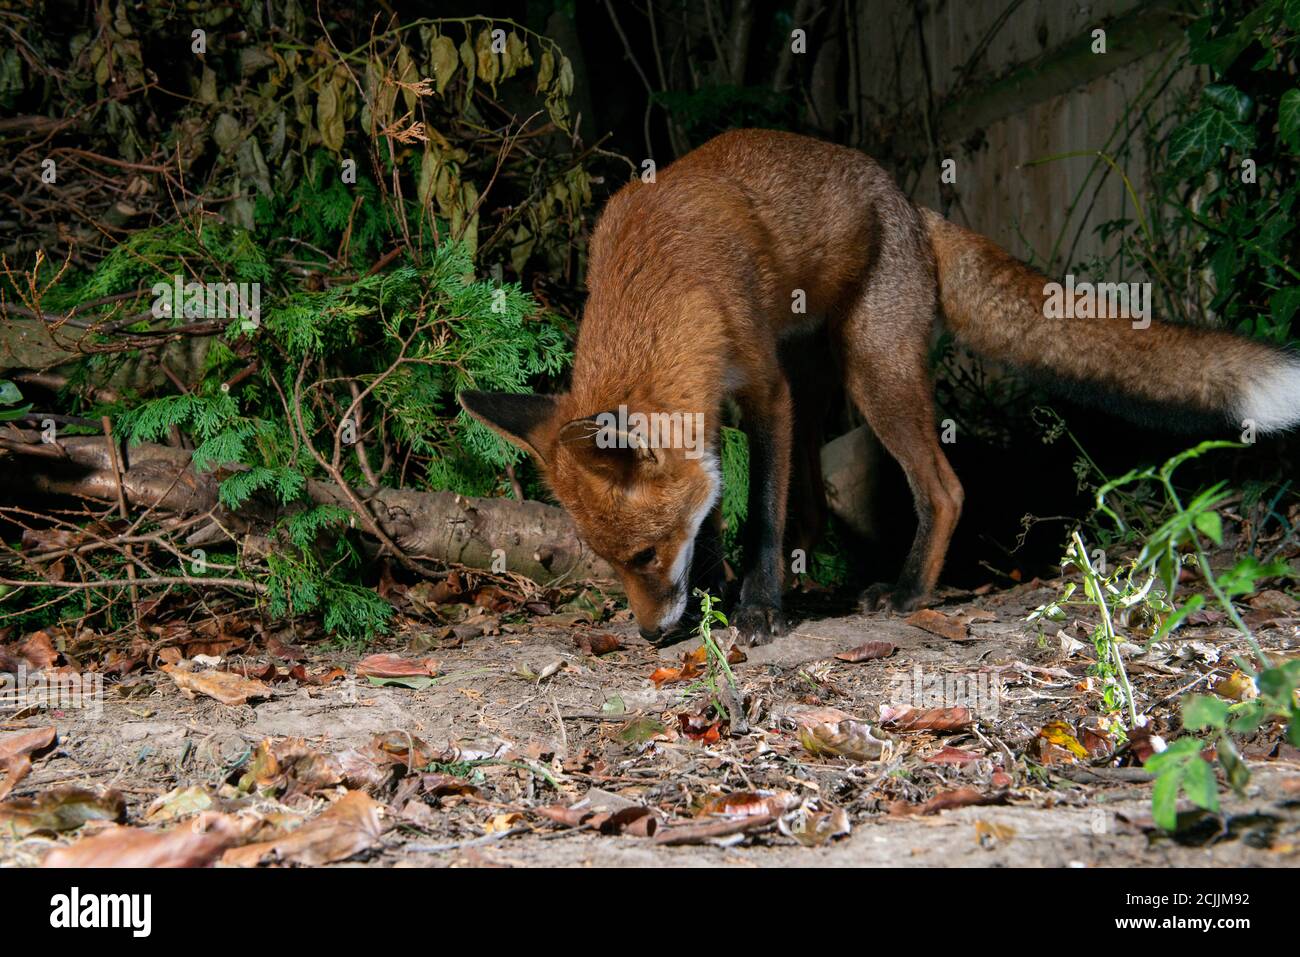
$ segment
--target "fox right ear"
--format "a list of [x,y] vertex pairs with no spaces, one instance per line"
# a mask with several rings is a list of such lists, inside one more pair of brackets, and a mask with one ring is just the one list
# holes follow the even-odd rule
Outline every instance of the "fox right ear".
[[526,451],[534,455],[545,464],[555,436],[555,415],[557,404],[555,397],[526,393],[493,393],[467,390],[458,396],[459,403],[471,416]]

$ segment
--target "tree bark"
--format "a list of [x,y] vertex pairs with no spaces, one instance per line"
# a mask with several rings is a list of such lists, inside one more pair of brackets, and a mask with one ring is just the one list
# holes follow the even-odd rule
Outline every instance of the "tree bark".
[[[591,579],[616,581],[614,571],[579,539],[576,526],[562,509],[539,502],[466,497],[451,493],[382,488],[356,491],[385,534],[410,557],[490,569],[495,564],[542,583]],[[0,434],[0,447],[14,454],[4,465],[4,485],[12,491],[87,498],[115,503],[117,487],[104,439],[92,436],[63,438],[56,444],[42,444],[36,431],[13,430]],[[225,524],[242,531],[278,516],[263,504],[227,514],[218,501],[218,474],[193,470],[188,451],[150,443],[127,447],[123,456],[122,489],[131,507],[191,516],[216,509]],[[350,508],[345,494],[337,485],[312,480],[306,490],[311,502]]]

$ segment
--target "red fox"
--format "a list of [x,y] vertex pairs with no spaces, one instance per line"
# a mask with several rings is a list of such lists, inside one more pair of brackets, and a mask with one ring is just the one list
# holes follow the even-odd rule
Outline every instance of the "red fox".
[[[662,170],[654,183],[632,182],[611,198],[598,221],[590,246],[588,293],[568,393],[554,396],[466,392],[459,399],[467,412],[534,456],[553,491],[592,548],[618,570],[642,635],[654,641],[682,623],[695,581],[714,581],[721,566],[719,424],[726,399],[738,402],[751,456],[741,591],[731,622],[745,643],[766,642],[782,632],[783,539],[792,461],[807,462],[815,430],[793,434],[792,384],[783,367],[782,348],[804,332],[823,328],[837,361],[820,376],[840,375],[848,395],[906,474],[917,507],[918,529],[896,585],[869,588],[864,603],[911,610],[935,587],[964,496],[939,442],[927,354],[940,311],[957,340],[990,359],[1070,385],[1126,396],[1139,409],[1173,407],[1233,424],[1252,419],[1258,431],[1282,430],[1300,421],[1300,356],[1222,331],[1111,318],[1048,318],[1046,280],[988,240],[911,203],[879,164],[855,150],[784,132],[741,130],[720,135]],[[700,445],[691,449],[641,425],[656,414],[700,423]]]

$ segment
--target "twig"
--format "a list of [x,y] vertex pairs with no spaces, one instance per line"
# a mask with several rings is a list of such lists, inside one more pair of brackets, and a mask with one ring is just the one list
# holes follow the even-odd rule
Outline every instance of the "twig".
[[[111,418],[103,415],[101,421],[115,485],[119,514],[122,519],[129,522],[129,513],[123,486],[123,480],[116,441],[113,435]],[[132,546],[128,544],[124,548],[127,560],[126,573],[129,580],[134,582],[136,578]],[[139,592],[133,583],[130,587],[130,595],[137,631],[139,628]]]

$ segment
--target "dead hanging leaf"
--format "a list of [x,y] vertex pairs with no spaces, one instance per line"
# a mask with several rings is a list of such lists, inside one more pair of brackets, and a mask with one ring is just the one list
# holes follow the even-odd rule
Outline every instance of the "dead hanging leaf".
[[586,654],[598,657],[621,650],[623,647],[618,637],[606,632],[595,632],[583,631],[574,636],[575,645]]
[[22,731],[10,734],[0,735],[0,770],[5,776],[0,782],[0,800],[9,794],[15,785],[30,772],[32,765],[32,758],[54,746],[58,737],[54,727]]
[[970,640],[967,627],[971,619],[967,615],[947,616],[935,609],[923,609],[904,619],[904,623],[951,640],[958,641]]
[[1212,688],[1215,693],[1235,701],[1241,701],[1252,700],[1258,696],[1258,689],[1251,678],[1239,670],[1234,670],[1232,674],[1216,683]]
[[342,92],[337,82],[332,80],[321,85],[316,105],[316,125],[323,145],[335,153],[342,149],[345,129],[343,113]]
[[431,40],[429,54],[435,76],[437,93],[441,95],[454,74],[460,61],[455,42],[445,35],[438,35]]
[[357,663],[355,671],[360,676],[375,678],[421,677],[432,677],[438,674],[439,662],[433,658],[411,659],[395,654],[381,654],[369,655]]
[[206,813],[192,822],[178,825],[166,831],[158,831],[116,826],[49,853],[42,863],[42,867],[100,867],[169,868],[210,866],[225,850],[240,842],[254,824],[229,815]]
[[874,761],[880,758],[888,741],[875,737],[868,724],[851,718],[832,723],[808,724],[799,725],[799,741],[809,753],[818,756],[824,755],[845,758],[856,761]]
[[377,845],[383,832],[383,805],[361,791],[348,791],[318,817],[293,830],[272,839],[229,850],[221,857],[224,865],[250,867],[266,863],[293,863],[308,866],[318,866],[344,860]]
[[475,48],[478,79],[488,83],[494,87],[499,74],[499,62],[496,55],[493,51],[493,41],[492,30],[485,27],[480,33],[477,39]]
[[165,665],[160,669],[168,674],[187,697],[193,698],[197,694],[206,695],[228,706],[240,706],[253,699],[262,699],[273,697],[272,689],[260,680],[245,678],[234,673],[217,671],[191,672],[174,665]]
[[930,731],[942,733],[960,730],[970,726],[972,722],[970,709],[963,706],[944,708],[927,708],[897,707],[885,705],[881,707],[881,723],[899,731]]
[[77,829],[89,821],[121,821],[125,813],[125,802],[121,794],[112,790],[97,792],[75,787],[60,787],[42,793],[34,799],[20,799],[0,804],[0,832],[15,837],[24,837],[33,833],[56,833]]
[[884,658],[893,654],[898,649],[892,642],[880,640],[873,640],[835,655],[837,659],[848,662],[855,663]]
[[536,84],[536,89],[539,94],[545,92],[550,84],[554,74],[555,61],[553,51],[548,47],[542,51],[539,62]]

